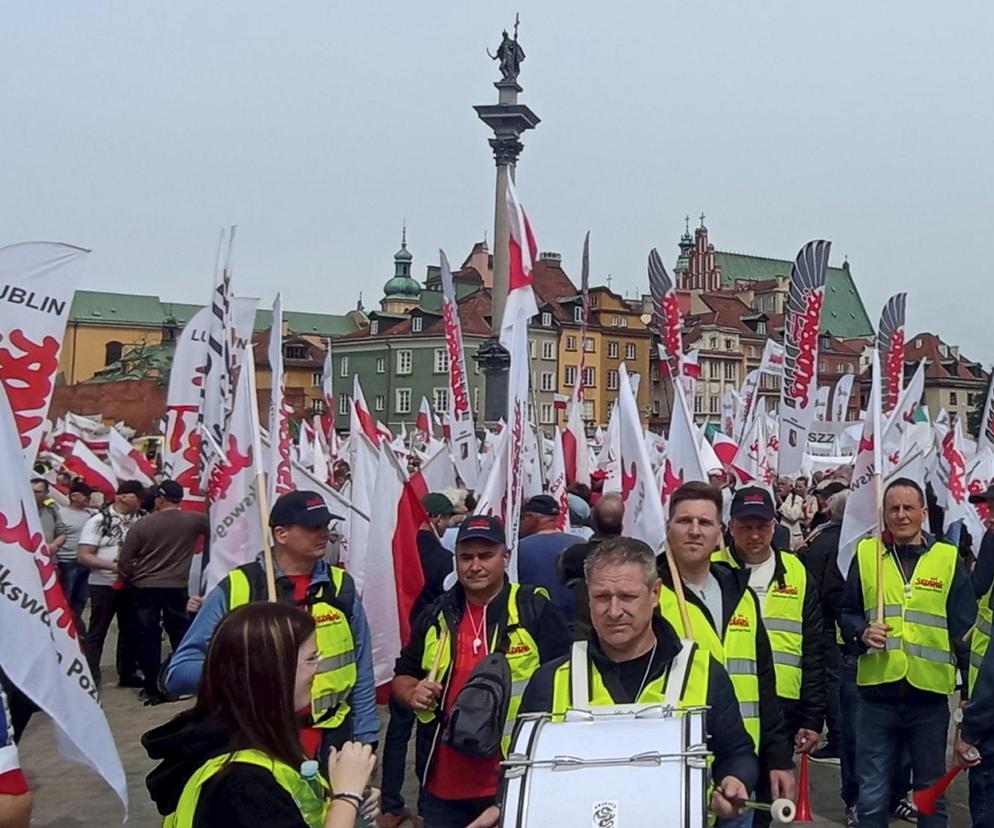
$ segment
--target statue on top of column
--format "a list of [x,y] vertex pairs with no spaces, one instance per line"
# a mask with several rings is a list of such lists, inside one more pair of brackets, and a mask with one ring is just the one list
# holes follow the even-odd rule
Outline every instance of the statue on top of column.
[[495,55],[487,51],[488,56],[493,60],[499,61],[499,68],[501,72],[503,81],[516,82],[520,69],[520,64],[525,58],[525,54],[517,39],[517,33],[519,22],[516,15],[513,40],[505,29],[502,33],[502,40]]

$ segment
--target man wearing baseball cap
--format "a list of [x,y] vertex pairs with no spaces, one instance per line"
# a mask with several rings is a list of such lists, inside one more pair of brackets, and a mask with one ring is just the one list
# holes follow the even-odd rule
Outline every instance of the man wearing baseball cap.
[[[300,732],[306,755],[326,761],[329,748],[354,739],[368,744],[377,742],[379,723],[376,711],[370,634],[366,618],[352,578],[342,569],[329,566],[324,559],[329,536],[328,522],[341,518],[330,513],[321,495],[314,491],[298,490],[279,496],[269,513],[278,601],[307,609],[317,623],[316,640],[320,658],[309,708],[300,712],[305,722]],[[205,598],[202,606],[169,665],[165,679],[165,690],[174,695],[196,693],[208,645],[216,625],[228,611],[249,602],[267,600],[265,569],[261,552],[255,561],[233,569]]]
[[522,582],[545,587],[553,603],[571,624],[575,613],[575,596],[573,590],[565,585],[560,574],[559,563],[563,552],[576,544],[577,538],[560,530],[559,526],[565,524],[561,504],[553,497],[547,494],[530,497],[522,507],[521,536],[518,546],[518,575]]
[[[748,584],[758,598],[763,622],[767,630],[773,655],[777,695],[780,701],[788,733],[793,734],[794,750],[799,753],[809,753],[817,747],[824,720],[826,701],[821,611],[817,585],[805,566],[794,553],[774,549],[772,543],[774,522],[776,514],[772,497],[766,488],[750,486],[738,489],[731,504],[729,529],[732,539],[730,546],[716,553],[712,558],[748,572]],[[760,817],[756,824],[766,824]]]
[[[512,728],[526,682],[542,663],[566,654],[571,640],[564,622],[542,589],[509,582],[506,572],[510,557],[500,519],[477,514],[462,522],[456,540],[456,584],[420,614],[396,664],[391,692],[398,703],[412,709],[419,720],[415,769],[422,786],[420,805],[426,828],[468,825],[493,804],[497,793],[500,761],[507,754]],[[475,668],[489,653],[503,652],[510,668],[512,683],[509,709],[504,721],[502,747],[491,757],[478,757],[460,753],[440,738],[440,725]]]

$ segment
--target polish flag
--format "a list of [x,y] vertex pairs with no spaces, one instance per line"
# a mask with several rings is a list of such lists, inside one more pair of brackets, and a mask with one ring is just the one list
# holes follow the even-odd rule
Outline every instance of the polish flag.
[[118,480],[136,479],[144,485],[149,486],[154,484],[155,469],[145,456],[115,429],[111,428],[109,432],[108,451],[108,460]]
[[116,493],[117,478],[112,468],[94,454],[82,440],[75,440],[64,457],[63,467],[73,475],[82,478],[85,483],[92,488],[101,491],[108,500],[113,499]]
[[553,396],[553,402],[555,410],[565,410],[567,409],[570,396],[556,393]]
[[376,420],[371,414],[365,400],[361,387],[358,373],[354,377],[354,383],[352,405],[352,420],[350,428],[350,434],[355,434],[357,425],[375,447],[379,444],[379,435]]
[[433,421],[431,407],[429,402],[425,396],[422,396],[421,401],[415,423],[415,429],[419,434],[419,439],[423,442],[427,442],[433,435],[432,423]]
[[728,465],[732,463],[738,450],[738,444],[730,437],[717,430],[712,437],[712,447],[715,453],[724,465]]

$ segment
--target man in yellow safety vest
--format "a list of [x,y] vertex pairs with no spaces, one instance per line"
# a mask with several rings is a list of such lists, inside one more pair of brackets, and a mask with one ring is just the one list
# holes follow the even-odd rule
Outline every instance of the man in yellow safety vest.
[[[859,790],[857,810],[860,828],[883,828],[887,825],[890,779],[904,747],[910,751],[914,789],[925,789],[943,775],[949,720],[948,696],[956,689],[957,668],[966,677],[969,665],[968,635],[976,620],[977,606],[970,578],[953,545],[937,541],[922,531],[927,506],[921,487],[911,479],[899,478],[889,482],[883,497],[884,538],[882,582],[878,580],[878,548],[875,539],[860,540],[849,569],[840,609],[840,626],[845,645],[858,654],[857,683],[860,695],[857,765]],[[918,814],[918,828],[946,828],[945,802],[940,798],[935,815]],[[879,618],[878,595],[884,618]]]

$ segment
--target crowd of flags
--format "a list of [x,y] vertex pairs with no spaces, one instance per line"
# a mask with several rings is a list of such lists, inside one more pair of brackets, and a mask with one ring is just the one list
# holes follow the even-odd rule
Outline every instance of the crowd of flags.
[[[606,425],[588,438],[582,361],[569,394],[557,395],[556,408],[566,408],[565,426],[545,435],[529,417],[528,325],[538,312],[531,276],[538,249],[530,222],[511,185],[503,207],[508,211],[510,268],[509,291],[498,336],[510,355],[507,411],[499,423],[479,431],[472,415],[459,314],[448,259],[440,250],[444,324],[450,369],[450,411],[436,413],[423,398],[411,430],[396,434],[368,409],[358,375],[351,389],[348,436],[339,437],[331,342],[326,343],[322,382],[324,413],[294,424],[283,371],[283,298],[275,295],[267,350],[272,382],[264,429],[260,422],[252,337],[257,301],[236,296],[233,263],[234,227],[222,231],[210,303],[192,317],[177,340],[163,420],[162,471],[185,487],[185,508],[207,510],[212,526],[209,560],[197,562],[191,579],[194,590],[210,589],[232,568],[256,558],[267,531],[266,504],[295,487],[319,491],[335,516],[341,562],[356,580],[372,630],[375,681],[385,686],[409,629],[409,611],[424,583],[414,538],[425,517],[420,500],[429,491],[473,489],[480,512],[502,516],[513,551],[522,502],[545,491],[559,501],[561,529],[569,526],[568,486],[599,481],[603,492],[620,494],[624,502],[624,532],[663,548],[667,500],[678,486],[724,468],[743,483],[772,487],[776,477],[852,464],[852,491],[842,530],[841,568],[846,569],[856,542],[880,530],[880,493],[887,480],[898,475],[930,483],[949,520],[959,520],[979,544],[985,514],[967,499],[994,479],[994,398],[986,399],[979,440],[969,439],[959,418],[923,410],[924,364],[904,383],[905,294],[885,303],[871,362],[871,393],[857,421],[847,421],[855,377],[847,373],[831,388],[817,386],[818,342],[830,243],[817,240],[802,246],[792,270],[782,344],[768,339],[759,366],[725,394],[716,421],[697,425],[690,410],[699,373],[697,354],[685,351],[679,297],[656,249],[649,252],[648,277],[661,366],[670,390],[670,426],[665,436],[647,432],[638,411],[639,376],[620,364],[618,397]],[[72,473],[111,500],[120,480],[135,479],[151,486],[156,469],[131,443],[129,429],[69,412],[54,423],[47,419],[65,326],[87,252],[64,244],[33,243],[0,248],[0,276],[8,301],[0,304],[0,446],[8,468],[23,468],[0,493],[0,561],[3,577],[19,587],[20,601],[0,600],[0,635],[19,646],[0,646],[0,667],[53,718],[64,755],[86,762],[103,776],[127,805],[124,773],[44,543],[28,482],[36,459]],[[584,299],[581,336],[586,333],[590,235],[583,242],[581,292]],[[771,411],[760,389],[763,376],[779,378],[778,410]]]

